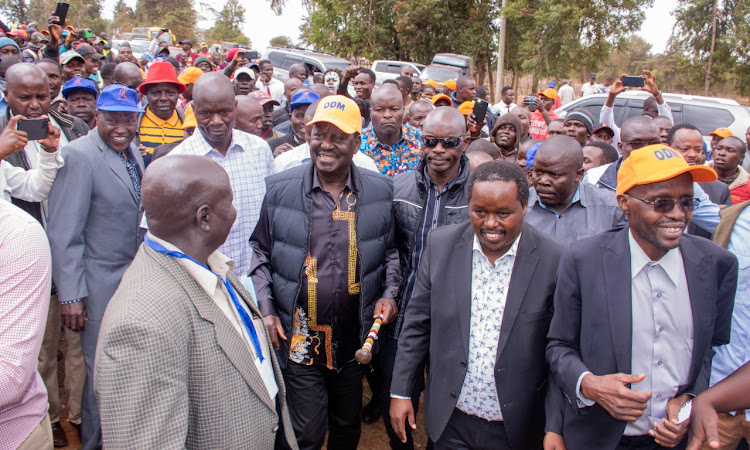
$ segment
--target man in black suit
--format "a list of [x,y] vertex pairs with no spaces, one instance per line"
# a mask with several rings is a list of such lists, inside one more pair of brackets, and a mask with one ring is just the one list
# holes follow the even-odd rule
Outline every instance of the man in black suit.
[[678,412],[690,397],[708,388],[713,347],[729,342],[731,315],[737,281],[738,262],[733,255],[711,242],[683,233],[691,218],[694,206],[693,182],[710,182],[716,179],[715,171],[705,166],[689,166],[680,152],[660,143],[633,151],[623,163],[617,175],[618,204],[628,217],[629,228],[609,231],[581,241],[564,251],[560,264],[555,295],[555,311],[548,338],[547,359],[555,379],[564,393],[563,439],[569,449],[658,449],[680,445],[687,433],[688,421],[678,421]]
[[422,374],[418,369],[429,353],[429,367],[425,393],[425,418],[428,432],[437,449],[472,448],[524,449],[540,447],[545,423],[544,406],[548,369],[543,356],[552,308],[556,272],[563,244],[523,223],[528,201],[529,187],[524,172],[513,163],[496,161],[483,164],[472,174],[467,186],[470,223],[446,226],[433,230],[428,236],[426,248],[419,267],[414,293],[409,302],[399,342],[391,389],[391,419],[395,432],[405,441],[404,421],[407,417],[412,428],[416,428],[412,403],[408,398]]

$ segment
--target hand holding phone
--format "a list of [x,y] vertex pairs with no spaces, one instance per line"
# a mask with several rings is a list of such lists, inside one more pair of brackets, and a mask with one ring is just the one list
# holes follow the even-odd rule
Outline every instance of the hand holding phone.
[[26,132],[28,140],[41,140],[46,138],[48,133],[48,126],[49,120],[46,118],[40,118],[38,119],[24,119],[19,121],[16,126],[17,130]]

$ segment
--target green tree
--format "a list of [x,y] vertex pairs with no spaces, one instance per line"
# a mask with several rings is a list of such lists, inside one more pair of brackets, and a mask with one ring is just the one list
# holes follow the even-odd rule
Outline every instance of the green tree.
[[187,39],[194,39],[197,19],[197,15],[190,0],[138,0],[135,11],[135,17],[136,23],[140,26],[156,26],[169,28],[178,40]]
[[119,30],[126,31],[130,30],[136,26],[136,17],[134,9],[127,5],[124,0],[118,0],[114,7],[113,23]]
[[294,46],[293,42],[291,38],[287,36],[277,36],[269,40],[269,46],[276,47],[290,47]]
[[0,11],[9,18],[11,22],[24,23],[30,22],[28,11],[28,5],[25,0],[0,0]]
[[206,32],[206,38],[211,41],[216,43],[227,42],[234,42],[249,45],[251,41],[243,34],[242,29],[244,22],[245,9],[242,5],[239,0],[228,0],[219,12],[210,7],[211,13],[215,15],[216,19],[213,27]]

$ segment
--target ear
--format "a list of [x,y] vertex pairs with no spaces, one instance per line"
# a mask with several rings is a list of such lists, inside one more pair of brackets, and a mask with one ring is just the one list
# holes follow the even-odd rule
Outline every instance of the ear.
[[579,183],[581,182],[584,175],[584,170],[582,166],[577,172],[576,175],[576,182]]
[[622,194],[618,194],[617,197],[617,202],[620,209],[627,215],[629,214],[629,207],[628,203],[629,197],[626,195]]
[[199,207],[196,212],[196,223],[199,228],[203,231],[210,231],[210,224],[212,217],[212,211],[210,206],[204,204]]

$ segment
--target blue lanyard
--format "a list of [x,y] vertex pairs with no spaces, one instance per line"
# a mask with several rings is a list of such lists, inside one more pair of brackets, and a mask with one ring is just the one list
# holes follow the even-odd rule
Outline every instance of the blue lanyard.
[[246,311],[240,304],[237,294],[234,288],[227,278],[223,278],[210,270],[207,266],[196,261],[192,258],[180,252],[168,250],[161,245],[145,236],[144,243],[157,252],[177,258],[185,259],[199,265],[218,277],[224,284],[235,307],[241,318],[254,346],[261,363],[263,363],[264,359],[259,339],[252,320]]

